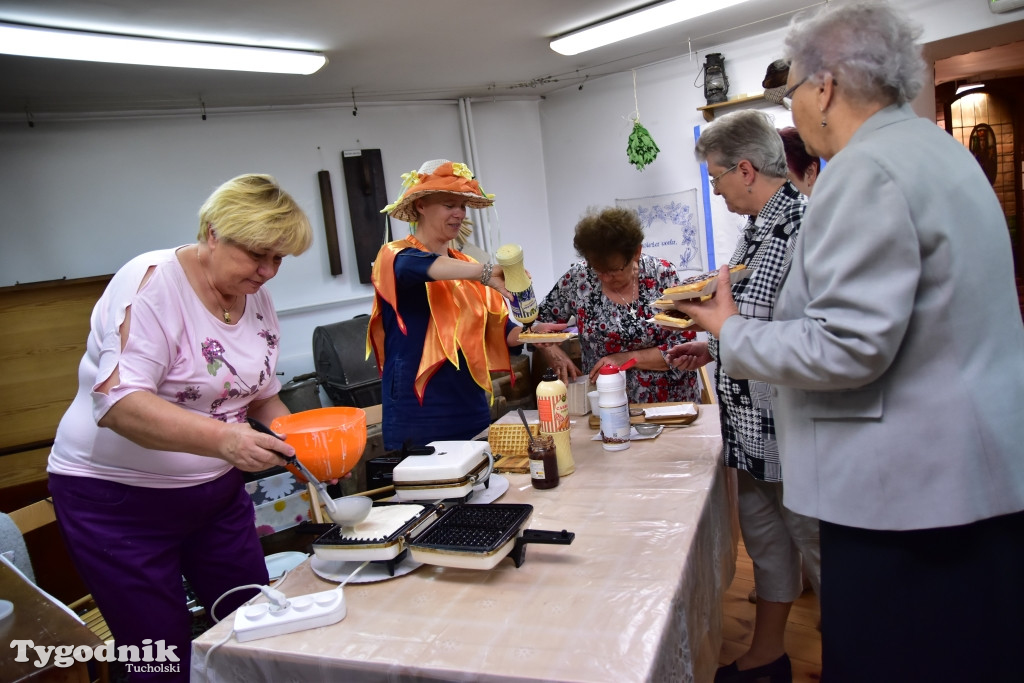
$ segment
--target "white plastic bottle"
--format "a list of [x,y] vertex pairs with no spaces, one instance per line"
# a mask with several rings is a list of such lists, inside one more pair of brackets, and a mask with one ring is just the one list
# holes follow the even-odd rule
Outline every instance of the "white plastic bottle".
[[548,368],[537,386],[536,393],[541,435],[553,436],[557,457],[559,477],[566,476],[574,472],[575,467],[571,449],[569,416],[566,385],[558,378],[552,368]]
[[620,451],[630,448],[630,433],[631,429],[624,369],[633,365],[636,361],[629,361],[620,368],[612,364],[601,366],[597,381],[597,388],[599,395],[600,423],[603,448],[608,451]]
[[523,265],[523,248],[516,244],[506,244],[499,248],[495,255],[497,262],[501,265],[506,288],[514,297],[510,302],[511,312],[518,321],[524,325],[528,325],[536,319],[538,314],[538,306],[531,279],[527,274]]

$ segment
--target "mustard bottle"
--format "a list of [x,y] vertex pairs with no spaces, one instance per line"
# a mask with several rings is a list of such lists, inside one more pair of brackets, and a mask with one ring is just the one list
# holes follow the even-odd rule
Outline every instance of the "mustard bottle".
[[523,266],[523,251],[521,246],[514,244],[507,244],[500,247],[495,254],[497,262],[502,266],[506,289],[514,296],[510,302],[511,312],[517,320],[524,325],[528,325],[534,321],[538,314],[538,306],[531,279],[527,274]]

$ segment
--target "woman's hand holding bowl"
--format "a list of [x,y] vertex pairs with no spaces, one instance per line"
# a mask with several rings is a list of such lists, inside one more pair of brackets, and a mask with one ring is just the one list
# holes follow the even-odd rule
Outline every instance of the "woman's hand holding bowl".
[[256,431],[244,423],[223,425],[225,433],[218,450],[219,456],[240,470],[250,472],[257,472],[284,464],[282,458],[296,455],[292,446],[273,436]]

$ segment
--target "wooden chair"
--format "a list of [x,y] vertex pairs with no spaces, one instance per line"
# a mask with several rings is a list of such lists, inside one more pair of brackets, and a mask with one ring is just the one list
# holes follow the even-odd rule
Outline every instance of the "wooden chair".
[[[86,590],[79,576],[74,570],[56,525],[56,518],[52,499],[48,498],[8,513],[10,517],[25,539],[38,586],[66,604],[101,641],[112,640],[111,632],[91,595],[81,593]],[[107,663],[96,661],[100,683],[109,682],[109,668]]]
[[706,366],[702,366],[698,371],[701,387],[700,404],[715,404],[716,402],[714,394],[714,390],[710,380],[709,374]]

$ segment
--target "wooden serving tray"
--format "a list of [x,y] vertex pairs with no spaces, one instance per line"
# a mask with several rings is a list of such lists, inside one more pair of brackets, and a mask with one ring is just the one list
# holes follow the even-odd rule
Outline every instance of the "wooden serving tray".
[[[699,417],[700,411],[700,405],[696,403],[689,403],[694,407],[696,414],[670,418],[662,417],[658,418],[646,419],[644,415],[633,416],[629,419],[631,424],[648,423],[668,425],[686,425],[692,423]],[[666,402],[664,403],[636,404],[630,404],[630,408],[662,407],[667,406],[686,405],[686,403],[680,402]],[[600,429],[600,419],[598,415],[590,414],[588,424],[593,429]]]
[[[494,471],[501,473],[529,473],[528,439],[525,427],[520,424],[491,424],[488,431],[488,441],[495,459]],[[539,435],[539,425],[533,424],[529,429],[533,436]]]

